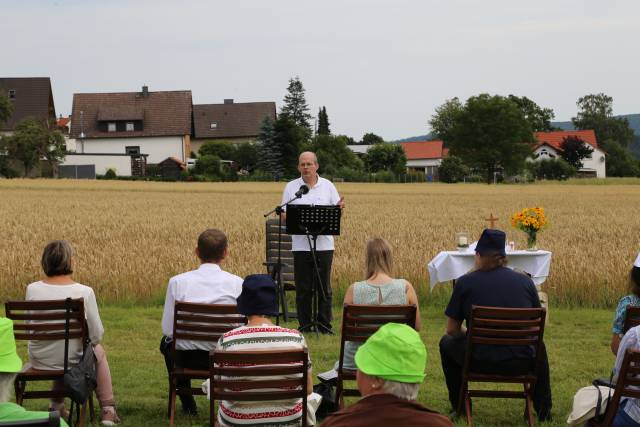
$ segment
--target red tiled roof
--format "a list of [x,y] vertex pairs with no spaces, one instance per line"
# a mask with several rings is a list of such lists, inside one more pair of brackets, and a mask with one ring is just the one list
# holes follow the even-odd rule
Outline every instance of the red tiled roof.
[[70,119],[67,117],[62,117],[58,119],[57,120],[56,125],[61,128],[68,126],[69,122]]
[[444,150],[449,151],[447,149],[443,149],[443,140],[435,140],[431,141],[404,142],[400,143],[404,150],[407,160],[430,159],[438,159],[444,157]]
[[536,132],[534,135],[537,141],[536,148],[546,143],[553,148],[557,150],[562,151],[560,147],[565,138],[571,136],[577,137],[595,148],[598,148],[595,132],[592,130],[576,130],[574,131],[564,131],[542,132]]

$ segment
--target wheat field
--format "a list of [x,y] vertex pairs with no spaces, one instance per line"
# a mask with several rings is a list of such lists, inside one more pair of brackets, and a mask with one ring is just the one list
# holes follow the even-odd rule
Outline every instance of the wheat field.
[[[0,294],[4,299],[22,297],[27,284],[41,278],[39,263],[42,249],[51,239],[69,239],[76,250],[75,280],[93,287],[100,300],[147,302],[162,300],[169,277],[197,266],[194,250],[198,233],[207,228],[221,228],[229,237],[231,254],[224,268],[240,276],[264,271],[264,214],[280,202],[283,183],[178,183],[52,180],[0,180]],[[509,227],[509,215],[526,206],[544,206],[550,226],[539,235],[538,246],[554,252],[550,275],[544,286],[553,304],[568,306],[610,306],[626,292],[628,272],[640,247],[640,185],[570,185],[562,184],[489,186],[482,184],[362,184],[342,183],[337,185],[347,204],[342,223],[342,235],[336,239],[332,284],[339,294],[350,282],[363,279],[364,246],[368,237],[381,236],[389,240],[394,249],[396,275],[407,279],[415,285],[423,301],[448,295],[450,285],[440,284],[433,293],[429,293],[427,264],[440,250],[453,249],[455,232],[468,231],[475,240],[487,223],[484,219],[492,213],[499,218],[498,224],[521,249],[525,245],[525,234]]]

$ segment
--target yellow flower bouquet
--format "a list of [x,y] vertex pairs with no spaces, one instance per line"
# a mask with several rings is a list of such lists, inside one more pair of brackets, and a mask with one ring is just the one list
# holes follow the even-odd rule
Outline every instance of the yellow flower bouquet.
[[511,218],[511,225],[515,228],[522,230],[527,234],[527,246],[529,250],[536,250],[537,233],[547,226],[547,220],[544,213],[544,208],[540,207],[534,207],[532,208],[525,208],[519,212],[516,212]]

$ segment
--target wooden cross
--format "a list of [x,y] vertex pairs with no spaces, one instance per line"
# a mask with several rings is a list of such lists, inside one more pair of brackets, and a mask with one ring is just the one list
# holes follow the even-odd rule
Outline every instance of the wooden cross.
[[491,229],[495,229],[495,223],[497,222],[498,218],[493,216],[493,213],[491,213],[489,217],[490,218],[485,218],[486,221],[489,221],[489,228]]

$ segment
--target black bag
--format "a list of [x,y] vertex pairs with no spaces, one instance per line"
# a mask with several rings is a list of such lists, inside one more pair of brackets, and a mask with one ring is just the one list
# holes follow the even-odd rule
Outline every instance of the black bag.
[[316,412],[316,417],[318,421],[326,417],[330,414],[339,410],[339,406],[336,401],[335,390],[335,386],[336,382],[334,381],[332,382],[322,382],[316,385],[314,385],[313,390],[316,393],[322,396],[322,401]]
[[[597,379],[592,382],[592,385],[595,386],[598,392],[598,396],[595,411],[594,421],[598,422],[603,422],[611,400],[611,390],[615,389],[616,385],[613,381],[613,372],[608,382],[606,379]],[[602,409],[602,404],[603,399],[602,392],[599,386],[606,386],[609,390],[604,411]]]
[[70,368],[68,366],[69,327],[70,298],[66,298],[66,312],[65,337],[64,381],[65,391],[72,401],[80,405],[85,403],[97,386],[97,381],[96,358],[93,349],[93,347],[88,339],[84,342],[83,355],[78,364]]

